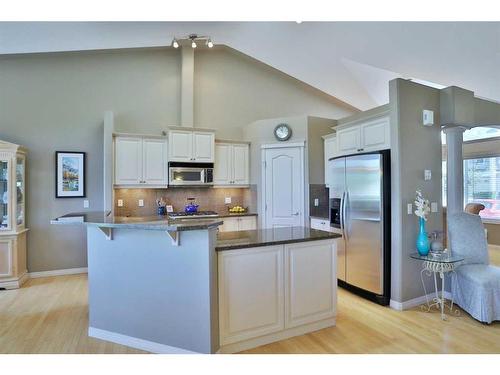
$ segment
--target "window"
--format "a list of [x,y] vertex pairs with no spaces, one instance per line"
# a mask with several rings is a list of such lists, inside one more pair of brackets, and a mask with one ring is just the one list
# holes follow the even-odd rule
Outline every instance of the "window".
[[[463,142],[467,142],[486,139],[500,137],[500,128],[492,127],[476,127],[469,130],[466,130],[463,134]],[[442,130],[441,135],[441,143],[446,145],[446,135]]]
[[480,212],[480,216],[485,219],[496,220],[500,221],[500,157],[486,157],[484,158],[468,159],[464,161],[464,203],[482,203],[486,208]]

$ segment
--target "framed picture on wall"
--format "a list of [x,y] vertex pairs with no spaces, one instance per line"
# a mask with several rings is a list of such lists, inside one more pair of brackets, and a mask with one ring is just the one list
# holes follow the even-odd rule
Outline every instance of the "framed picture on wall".
[[85,170],[85,166],[86,156],[85,152],[56,151],[56,198],[80,198],[86,196],[85,185],[86,181],[85,180],[86,175]]

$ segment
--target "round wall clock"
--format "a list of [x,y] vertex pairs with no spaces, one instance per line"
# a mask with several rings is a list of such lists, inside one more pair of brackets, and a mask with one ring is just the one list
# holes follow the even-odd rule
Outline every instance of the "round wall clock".
[[288,124],[282,123],[276,126],[274,130],[274,134],[277,140],[280,141],[287,141],[292,135],[292,130]]

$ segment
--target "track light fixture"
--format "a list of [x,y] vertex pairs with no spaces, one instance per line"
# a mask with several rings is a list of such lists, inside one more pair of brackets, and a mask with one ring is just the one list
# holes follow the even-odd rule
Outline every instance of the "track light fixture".
[[194,49],[198,47],[197,41],[204,41],[204,43],[208,48],[212,48],[214,47],[214,43],[212,41],[211,37],[207,36],[200,36],[196,34],[191,34],[187,36],[179,38],[174,37],[171,44],[172,46],[173,47],[177,49],[181,45],[183,41],[190,43],[191,47]]

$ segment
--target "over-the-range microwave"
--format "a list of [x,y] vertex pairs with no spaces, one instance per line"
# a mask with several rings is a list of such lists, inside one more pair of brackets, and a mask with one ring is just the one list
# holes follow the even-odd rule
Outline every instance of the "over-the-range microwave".
[[206,186],[208,187],[213,185],[213,173],[214,163],[198,163],[176,162],[169,162],[168,166],[169,180],[169,186]]

